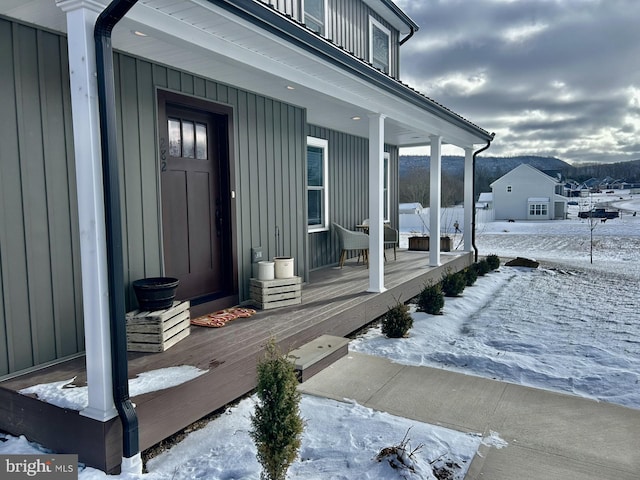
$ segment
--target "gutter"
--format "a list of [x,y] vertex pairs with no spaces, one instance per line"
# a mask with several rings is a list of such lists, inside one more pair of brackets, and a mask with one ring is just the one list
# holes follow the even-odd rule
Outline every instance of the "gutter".
[[491,133],[490,139],[488,140],[486,145],[473,153],[472,162],[472,173],[473,177],[472,184],[472,197],[473,201],[472,210],[472,221],[471,225],[472,245],[475,253],[474,256],[474,262],[478,262],[478,249],[475,242],[476,240],[476,211],[475,204],[476,200],[475,181],[475,176],[476,156],[489,148],[495,136],[495,133]]
[[382,0],[382,3],[395,15],[409,27],[411,31],[408,35],[404,40],[400,42],[400,46],[409,39],[419,28],[419,26],[401,9],[391,0]]
[[103,173],[106,228],[108,276],[108,288],[111,338],[112,386],[114,402],[122,424],[123,448],[122,472],[142,473],[142,464],[139,449],[138,420],[134,407],[129,396],[128,381],[128,362],[127,358],[125,289],[123,270],[123,255],[118,153],[116,117],[116,100],[111,35],[113,28],[139,0],[113,0],[97,18],[94,31],[101,136],[100,134]]
[[399,41],[399,45],[401,46],[409,40],[415,33],[417,29],[413,28],[415,27],[410,27],[410,32],[406,37]]

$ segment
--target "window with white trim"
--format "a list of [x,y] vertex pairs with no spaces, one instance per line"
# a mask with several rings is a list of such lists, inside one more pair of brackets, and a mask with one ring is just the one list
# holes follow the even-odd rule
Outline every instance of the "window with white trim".
[[384,167],[383,178],[383,215],[385,223],[390,221],[390,201],[389,188],[390,182],[389,180],[390,170],[389,166],[390,162],[390,158],[389,153],[384,153],[384,158],[383,163]]
[[304,22],[308,28],[322,35],[325,35],[326,13],[326,0],[303,0]]
[[547,217],[548,215],[548,204],[544,203],[546,204],[530,204],[529,207],[529,216],[534,216]]
[[327,230],[329,225],[328,216],[328,140],[312,137],[307,137],[307,184],[308,210],[307,214],[308,220],[308,232]]
[[373,18],[369,16],[369,60],[372,65],[386,73],[390,73],[391,34],[390,30]]
[[506,192],[509,193],[513,192],[512,191],[512,186],[510,185],[509,184],[506,188]]

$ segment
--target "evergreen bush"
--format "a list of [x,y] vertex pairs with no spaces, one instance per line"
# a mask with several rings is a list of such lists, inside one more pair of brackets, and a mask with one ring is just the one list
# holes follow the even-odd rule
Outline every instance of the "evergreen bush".
[[478,277],[478,273],[477,268],[475,264],[472,264],[464,270],[464,274],[466,283],[466,286],[471,286],[476,282]]
[[493,254],[489,254],[486,259],[490,269],[492,270],[496,270],[499,268],[500,264],[500,260],[498,256],[499,255]]
[[301,395],[297,389],[298,383],[293,365],[279,350],[272,338],[267,345],[264,359],[260,361],[257,367],[258,380],[257,389],[257,396],[259,401],[251,418],[252,428],[250,434],[257,447],[257,458],[262,467],[261,480],[284,480],[289,467],[296,457],[301,443],[301,438],[304,427],[304,422],[300,415],[299,406]]
[[488,262],[485,258],[476,263],[477,267],[477,272],[479,276],[485,276],[491,270],[489,266]]
[[381,329],[383,334],[384,334],[389,338],[400,338],[405,337],[413,325],[413,319],[409,311],[409,307],[398,300],[396,305],[388,308],[388,310],[382,321]]
[[458,296],[462,293],[466,285],[466,279],[461,272],[450,272],[444,275],[443,275],[441,283],[443,292],[445,296],[453,297]]
[[440,284],[427,283],[417,297],[418,309],[426,313],[434,315],[440,314],[445,303],[444,295]]

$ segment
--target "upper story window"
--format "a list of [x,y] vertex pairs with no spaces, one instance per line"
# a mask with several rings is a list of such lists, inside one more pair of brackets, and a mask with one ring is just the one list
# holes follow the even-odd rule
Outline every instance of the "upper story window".
[[391,33],[389,29],[371,17],[369,19],[369,60],[375,67],[387,73],[390,72]]
[[304,22],[307,27],[323,36],[325,34],[326,12],[326,0],[303,0]]
[[311,232],[324,230],[328,229],[329,222],[328,215],[328,140],[312,137],[307,137],[307,174],[308,218],[308,231]]
[[509,184],[506,188],[507,193],[511,193],[512,191],[512,186],[510,185]]

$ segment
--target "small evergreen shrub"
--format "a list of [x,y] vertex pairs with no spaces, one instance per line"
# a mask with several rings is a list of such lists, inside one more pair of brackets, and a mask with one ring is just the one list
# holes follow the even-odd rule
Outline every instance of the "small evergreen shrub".
[[252,428],[250,434],[257,447],[257,458],[262,467],[261,480],[284,480],[289,467],[296,457],[301,443],[301,438],[304,427],[304,422],[300,415],[299,406],[301,395],[297,389],[298,383],[293,365],[279,350],[272,338],[267,345],[265,357],[257,366],[258,379],[257,394],[259,401],[251,418]]
[[445,296],[453,297],[458,296],[462,293],[466,285],[466,279],[464,275],[460,272],[451,272],[443,275],[441,283],[443,292]]
[[440,284],[429,283],[425,285],[423,289],[417,297],[418,309],[423,312],[434,315],[440,314],[445,303],[444,295]]
[[489,254],[486,259],[490,269],[492,270],[496,270],[499,268],[500,264],[500,260],[498,256],[499,255],[493,254]]
[[485,258],[476,263],[477,267],[477,272],[479,276],[485,276],[491,270],[489,266],[488,262]]
[[400,338],[405,337],[413,325],[413,319],[409,311],[409,307],[398,300],[396,305],[388,308],[388,311],[382,320],[381,330],[389,338]]
[[466,285],[467,286],[471,286],[476,282],[478,277],[478,273],[477,268],[475,264],[472,264],[463,271],[465,277]]

